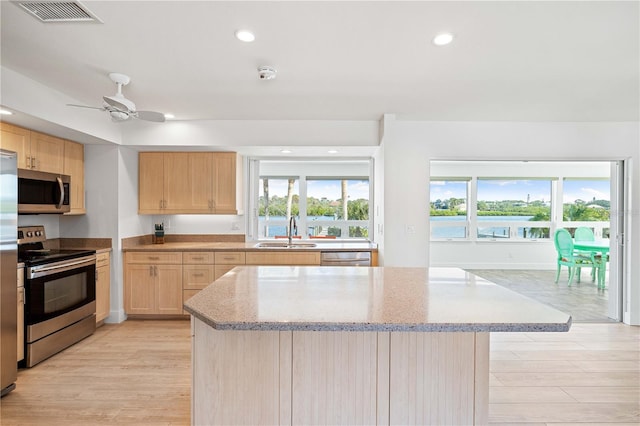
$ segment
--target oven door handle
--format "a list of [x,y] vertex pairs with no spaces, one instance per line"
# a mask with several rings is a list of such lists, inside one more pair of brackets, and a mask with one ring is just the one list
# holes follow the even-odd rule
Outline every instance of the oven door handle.
[[82,258],[74,262],[67,261],[48,264],[28,268],[27,273],[27,278],[30,279],[46,276],[79,268],[86,266],[95,265],[96,261],[95,256],[91,256]]

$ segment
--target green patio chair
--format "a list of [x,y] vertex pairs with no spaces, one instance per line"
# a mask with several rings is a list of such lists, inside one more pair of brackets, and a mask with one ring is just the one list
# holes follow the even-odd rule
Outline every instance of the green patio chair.
[[554,235],[554,242],[557,253],[557,270],[555,282],[558,283],[559,278],[562,266],[567,266],[569,274],[568,285],[569,287],[572,283],[577,272],[577,282],[580,283],[580,272],[582,267],[587,267],[598,268],[601,266],[593,261],[591,255],[583,255],[575,253],[573,240],[570,233],[565,229],[557,229]]

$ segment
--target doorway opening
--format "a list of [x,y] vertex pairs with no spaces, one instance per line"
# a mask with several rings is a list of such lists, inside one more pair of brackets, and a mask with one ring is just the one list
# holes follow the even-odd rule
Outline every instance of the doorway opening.
[[[622,321],[622,281],[624,264],[623,253],[618,242],[624,228],[624,217],[616,212],[624,212],[624,163],[619,161],[450,161],[432,160],[430,164],[429,198],[430,266],[457,266],[571,314],[575,321],[594,322]],[[568,287],[568,268],[563,267],[557,285],[555,281],[557,256],[553,240],[555,230],[563,228],[573,234],[578,227],[590,229],[596,239],[608,243],[609,253],[597,253],[606,260],[605,288],[598,288],[598,280],[591,277],[590,268],[583,268],[580,283],[574,282]]]

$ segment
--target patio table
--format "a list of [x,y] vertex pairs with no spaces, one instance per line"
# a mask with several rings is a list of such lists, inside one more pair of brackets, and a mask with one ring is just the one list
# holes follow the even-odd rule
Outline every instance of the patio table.
[[598,271],[598,288],[605,288],[606,267],[608,256],[610,249],[610,239],[599,239],[592,241],[574,241],[574,250],[586,251],[594,253],[601,253],[602,264]]

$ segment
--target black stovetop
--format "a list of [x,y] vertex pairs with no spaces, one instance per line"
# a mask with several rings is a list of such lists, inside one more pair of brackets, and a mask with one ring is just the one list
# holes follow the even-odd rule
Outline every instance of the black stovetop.
[[96,253],[95,250],[77,249],[44,249],[42,243],[31,243],[18,246],[18,262],[24,262],[26,266],[31,266],[49,263],[86,256]]

